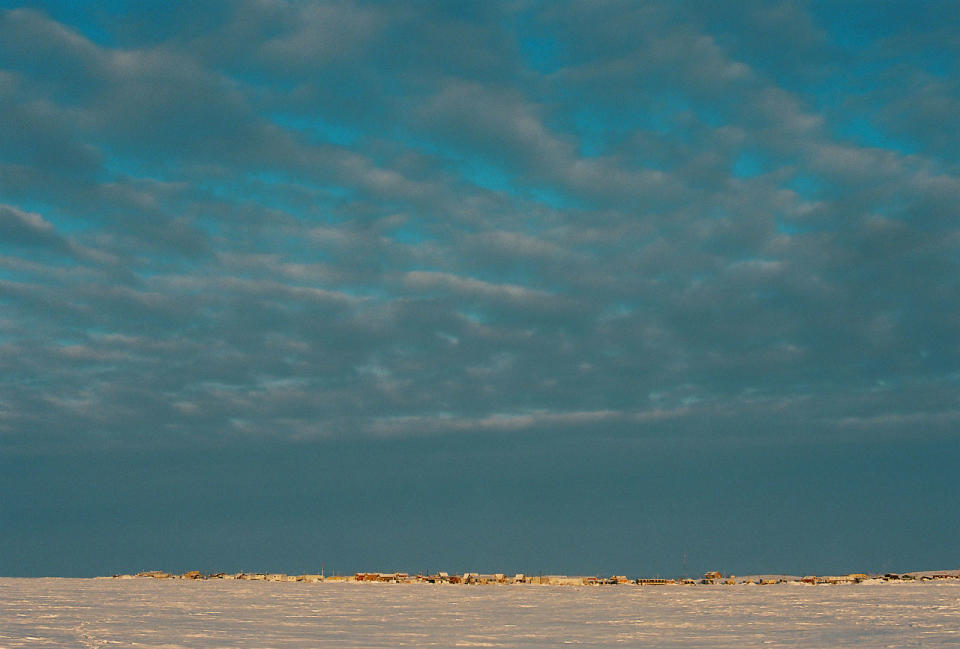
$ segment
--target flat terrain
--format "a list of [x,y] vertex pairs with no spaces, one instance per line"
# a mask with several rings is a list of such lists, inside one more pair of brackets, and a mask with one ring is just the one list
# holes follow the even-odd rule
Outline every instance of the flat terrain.
[[556,647],[566,645],[593,647],[918,647],[955,647],[960,645],[960,583],[888,583],[835,586],[685,586],[639,587],[487,586],[271,583],[242,581],[31,579],[0,579],[0,648],[139,647],[174,649],[188,648],[439,647]]

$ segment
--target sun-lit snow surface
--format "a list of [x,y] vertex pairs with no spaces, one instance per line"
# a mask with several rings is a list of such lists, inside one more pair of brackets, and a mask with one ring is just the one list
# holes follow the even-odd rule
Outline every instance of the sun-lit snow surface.
[[591,587],[326,584],[207,581],[0,579],[0,644],[1,648],[26,647],[286,648],[317,647],[555,647],[560,645],[671,647],[956,647],[960,642],[960,583],[886,584],[847,586],[755,586]]

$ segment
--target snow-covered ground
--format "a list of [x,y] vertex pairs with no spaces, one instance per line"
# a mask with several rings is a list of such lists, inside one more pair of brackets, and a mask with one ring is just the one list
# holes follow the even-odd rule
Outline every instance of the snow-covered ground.
[[933,647],[960,647],[960,582],[886,583],[834,586],[742,586],[590,587],[268,583],[242,581],[26,579],[0,579],[0,648],[141,647],[172,649],[188,648],[443,647],[556,647],[568,644],[595,647]]

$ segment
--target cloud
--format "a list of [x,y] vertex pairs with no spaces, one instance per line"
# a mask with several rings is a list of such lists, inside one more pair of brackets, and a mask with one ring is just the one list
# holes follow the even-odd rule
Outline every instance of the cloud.
[[422,271],[410,271],[404,275],[404,283],[411,287],[424,289],[435,288],[445,288],[464,295],[476,295],[520,300],[550,297],[545,293],[516,285],[504,284],[495,284],[471,278],[462,277],[446,273]]
[[267,39],[259,47],[259,55],[277,67],[287,67],[298,64],[305,67],[316,65],[318,61],[326,62],[332,59],[341,59],[355,56],[357,52],[374,43],[385,21],[383,15],[372,9],[349,4],[306,4],[292,7],[292,30],[284,35]]
[[955,208],[960,187],[950,136],[957,90],[932,51],[953,46],[942,31],[922,38],[911,21],[863,37],[863,52],[849,48],[819,5],[750,3],[734,18],[703,4],[570,3],[398,7],[380,3],[247,2],[129,14],[15,10],[0,15],[0,115],[16,128],[0,129],[0,404],[5,448],[77,443],[181,443],[275,436],[284,439],[530,432],[579,436],[757,439],[802,437],[808,411],[824,413],[809,436],[869,435],[870,416],[903,433],[926,412],[947,412],[955,391],[960,321]]
[[498,413],[474,418],[445,415],[386,418],[374,421],[369,428],[372,433],[380,436],[403,435],[447,434],[453,432],[520,432],[533,429],[554,428],[571,428],[615,422],[647,422],[672,419],[684,415],[687,409],[679,409],[674,411],[653,410],[644,412],[622,412],[609,410],[591,411],[514,413]]
[[0,235],[6,243],[29,246],[44,246],[61,247],[65,245],[65,241],[57,234],[54,227],[39,214],[23,211],[8,205],[0,205]]

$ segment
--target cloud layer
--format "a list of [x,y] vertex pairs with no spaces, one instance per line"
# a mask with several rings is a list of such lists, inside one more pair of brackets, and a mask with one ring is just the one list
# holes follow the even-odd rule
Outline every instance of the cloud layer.
[[446,8],[368,3],[250,2],[172,8],[137,3],[117,13],[42,3],[0,12],[0,199],[0,449],[22,451],[106,445],[143,446],[257,438],[295,439],[542,432],[714,439],[943,437],[956,430],[960,329],[960,191],[957,48],[951,3],[856,5],[848,13],[826,3],[747,3],[736,17],[710,3],[468,3]]

